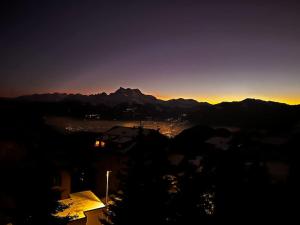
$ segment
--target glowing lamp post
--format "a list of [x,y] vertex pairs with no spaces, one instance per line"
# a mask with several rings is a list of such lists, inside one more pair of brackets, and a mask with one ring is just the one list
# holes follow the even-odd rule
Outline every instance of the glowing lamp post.
[[106,200],[105,198],[106,202],[106,207],[108,204],[108,200],[109,186],[109,176],[112,171],[106,171]]

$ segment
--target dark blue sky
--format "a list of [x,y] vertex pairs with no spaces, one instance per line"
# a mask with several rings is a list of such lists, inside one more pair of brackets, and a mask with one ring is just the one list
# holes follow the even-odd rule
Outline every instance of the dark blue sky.
[[138,88],[145,92],[164,98],[186,97],[211,102],[238,100],[248,97],[267,99],[291,103],[300,103],[300,4],[296,1],[215,1],[162,1],[66,1],[22,1],[2,0],[1,15],[0,58],[1,62],[0,73],[1,78],[0,91],[1,96],[14,96],[24,94],[48,92],[96,93],[104,91],[111,92],[121,86]]

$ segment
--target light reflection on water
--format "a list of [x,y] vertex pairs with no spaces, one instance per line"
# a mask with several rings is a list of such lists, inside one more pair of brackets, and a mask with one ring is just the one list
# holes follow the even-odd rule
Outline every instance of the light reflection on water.
[[97,132],[104,132],[115,126],[137,127],[141,125],[145,128],[158,130],[163,134],[170,137],[175,136],[183,130],[188,128],[192,126],[189,122],[185,121],[144,121],[130,121],[108,120],[92,120],[76,119],[68,117],[45,117],[46,123],[59,129],[63,131],[70,132],[82,131]]

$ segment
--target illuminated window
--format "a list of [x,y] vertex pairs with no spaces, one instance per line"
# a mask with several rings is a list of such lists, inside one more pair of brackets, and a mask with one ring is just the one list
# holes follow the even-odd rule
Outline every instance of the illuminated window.
[[100,145],[100,141],[98,140],[97,139],[94,146],[97,147],[101,146]]
[[96,144],[93,146],[98,147],[104,148],[106,144],[104,143],[106,142],[102,141],[96,140],[95,143]]
[[102,141],[101,140],[100,145],[103,149],[105,147],[105,143],[106,142]]

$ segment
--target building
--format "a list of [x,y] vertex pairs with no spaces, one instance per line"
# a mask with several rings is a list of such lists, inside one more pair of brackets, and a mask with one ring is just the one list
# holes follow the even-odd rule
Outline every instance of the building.
[[[98,137],[91,135],[91,138],[86,140],[83,145],[79,145],[78,148],[82,148],[82,150],[76,159],[81,158],[85,160],[84,164],[64,162],[66,164],[62,166],[63,163],[56,163],[57,170],[53,177],[53,189],[57,190],[60,195],[57,199],[68,199],[72,192],[80,192],[86,190],[91,190],[96,195],[103,199],[106,193],[106,171],[112,171],[109,180],[109,193],[117,191],[119,186],[120,178],[120,173],[126,173],[131,151],[137,143],[137,140],[141,134],[145,138],[151,142],[156,142],[156,136],[151,134],[160,134],[156,131],[151,129],[145,129],[138,127],[133,128],[117,126],[110,129]],[[81,136],[76,136],[76,143],[80,141]],[[150,139],[152,135],[154,138]]]
[[129,151],[135,146],[136,142],[136,140],[140,134],[147,136],[152,132],[156,131],[152,129],[147,129],[139,127],[128,127],[116,126],[105,132],[100,138],[96,139],[94,147],[98,148],[107,149],[120,152],[125,153]]
[[94,182],[96,187],[96,191],[101,197],[101,193],[105,193],[105,177],[106,171],[112,171],[110,178],[110,182],[109,187],[110,191],[117,191],[119,184],[119,174],[126,171],[128,159],[129,159],[131,150],[136,146],[139,135],[142,135],[147,138],[150,138],[152,133],[157,133],[157,131],[152,129],[146,129],[139,127],[128,127],[116,126],[103,133],[100,137],[96,138],[94,145],[94,159],[92,165],[95,172],[95,177]]
[[102,202],[92,191],[88,190],[89,191],[84,191],[70,194],[69,198],[57,201],[61,204],[60,205],[64,206],[62,210],[58,211],[56,214],[52,215],[59,218],[68,218],[69,220],[68,225],[100,225],[100,218],[101,220],[103,215],[102,211],[105,206]]

